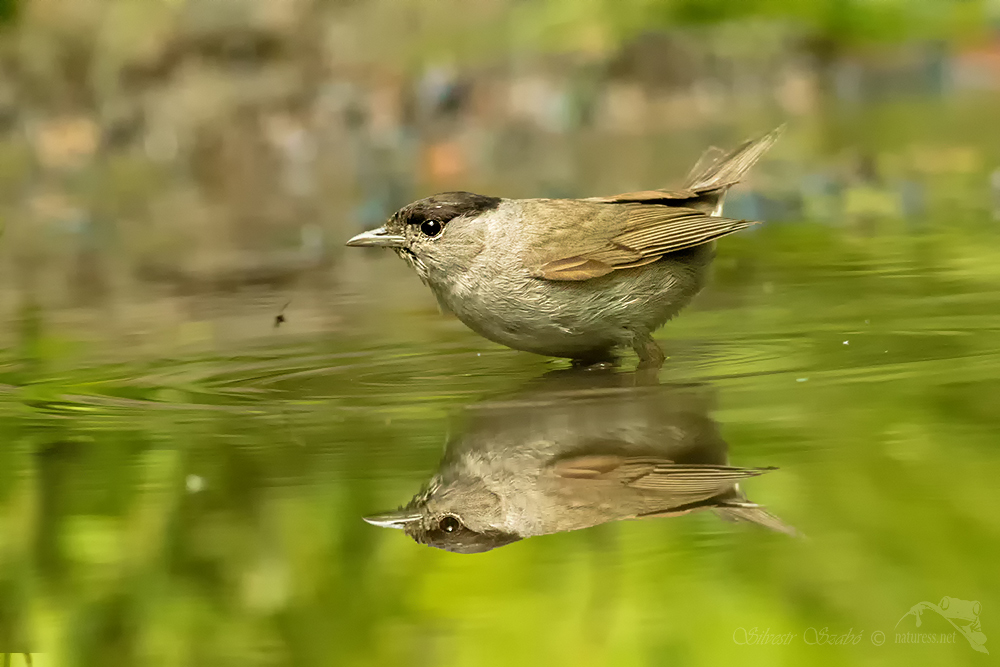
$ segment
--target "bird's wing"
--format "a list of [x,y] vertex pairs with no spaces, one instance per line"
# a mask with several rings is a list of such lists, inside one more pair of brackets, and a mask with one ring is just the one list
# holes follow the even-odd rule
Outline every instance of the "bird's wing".
[[729,219],[712,215],[721,211],[722,198],[730,187],[740,181],[747,172],[776,141],[784,128],[780,127],[766,135],[746,142],[729,152],[711,149],[703,155],[679,190],[647,190],[581,200],[534,200],[538,210],[531,216],[532,220],[556,220],[543,236],[535,237],[531,253],[525,260],[533,277],[554,281],[581,281],[599,277],[617,270],[637,267],[654,262],[667,254],[703,244],[755,224],[749,221]]
[[644,457],[627,457],[612,455],[587,455],[560,459],[553,464],[553,470],[559,477],[576,479],[614,481],[630,488],[656,492],[669,502],[670,507],[679,507],[714,497],[732,490],[741,480],[762,474],[774,468],[745,468],[721,465],[701,464],[679,464],[663,459]]
[[648,190],[631,192],[603,197],[592,197],[585,200],[593,202],[604,203],[642,203],[646,202],[675,203],[692,199],[698,196],[698,192],[688,189],[678,190]]
[[657,261],[666,254],[701,245],[750,226],[754,222],[713,216],[701,211],[681,206],[641,203],[641,195],[656,195],[663,199],[663,192],[619,194],[629,198],[616,203],[587,200],[577,202],[578,210],[545,212],[549,215],[563,213],[576,218],[578,224],[550,232],[536,242],[526,262],[532,277],[555,281],[582,281],[602,276],[617,270],[637,267]]

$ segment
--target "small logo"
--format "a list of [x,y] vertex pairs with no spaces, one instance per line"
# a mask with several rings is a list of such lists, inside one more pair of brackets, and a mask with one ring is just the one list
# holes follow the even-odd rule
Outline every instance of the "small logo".
[[908,616],[913,615],[916,619],[916,626],[921,627],[921,614],[927,610],[932,610],[946,620],[960,633],[967,639],[974,650],[984,653],[990,654],[984,645],[987,639],[982,631],[979,617],[981,610],[981,605],[979,601],[970,601],[947,597],[942,598],[939,604],[924,601],[916,604],[897,621],[896,628]]

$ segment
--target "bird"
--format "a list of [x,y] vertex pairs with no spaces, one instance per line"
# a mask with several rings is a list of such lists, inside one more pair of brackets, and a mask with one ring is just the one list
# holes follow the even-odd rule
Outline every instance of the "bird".
[[401,529],[419,543],[457,553],[480,553],[530,537],[586,528],[612,521],[673,516],[709,509],[725,519],[755,523],[794,536],[797,531],[745,496],[739,484],[774,468],[731,466],[728,459],[728,446],[707,412],[707,397],[697,388],[636,382],[642,375],[566,369],[571,375],[554,375],[510,398],[489,401],[472,407],[468,428],[450,441],[436,472],[408,504],[396,510],[365,517],[374,526]]
[[391,216],[384,226],[353,236],[346,245],[391,248],[418,273],[445,312],[451,312],[469,328],[488,339],[517,350],[573,360],[574,365],[588,366],[617,361],[616,348],[632,347],[642,368],[660,368],[666,358],[651,334],[679,312],[705,286],[716,240],[758,223],[721,216],[724,196],[777,140],[784,126],[727,152],[709,148],[679,188],[650,190],[581,199],[508,199],[460,191],[440,193],[408,204]]

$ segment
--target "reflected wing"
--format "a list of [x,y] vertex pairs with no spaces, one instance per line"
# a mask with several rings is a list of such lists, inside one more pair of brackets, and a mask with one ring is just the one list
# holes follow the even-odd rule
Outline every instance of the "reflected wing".
[[599,277],[616,270],[638,267],[658,260],[667,254],[707,243],[755,224],[750,221],[718,217],[690,208],[631,201],[614,206],[585,202],[590,207],[613,209],[607,213],[582,216],[583,223],[569,234],[552,235],[528,265],[533,277],[556,281],[578,281]]
[[605,455],[588,455],[561,459],[553,464],[554,473],[564,478],[613,481],[638,490],[654,491],[668,500],[671,507],[678,507],[715,497],[733,489],[741,480],[762,474],[774,468],[744,468],[720,465],[692,464],[678,464],[662,459]]

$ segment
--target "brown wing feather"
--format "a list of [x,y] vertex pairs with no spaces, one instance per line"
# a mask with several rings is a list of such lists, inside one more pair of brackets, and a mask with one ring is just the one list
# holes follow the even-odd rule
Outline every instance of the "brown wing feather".
[[582,281],[606,275],[616,270],[639,267],[656,261],[665,255],[707,243],[757,223],[714,216],[718,211],[724,195],[776,141],[783,129],[779,128],[757,139],[748,141],[726,154],[711,148],[692,171],[683,187],[677,190],[647,190],[581,200],[539,200],[537,205],[546,208],[539,217],[553,219],[571,219],[579,223],[573,228],[558,226],[534,246],[526,263],[534,277],[556,281]]
[[634,228],[613,238],[611,242],[638,252],[644,257],[678,251],[705,243],[746,228],[756,223],[749,221],[710,216],[688,209],[666,209],[674,215],[667,216],[655,209],[651,212],[641,211],[632,216],[638,221]]
[[549,280],[578,281],[599,277],[614,271],[616,267],[598,260],[580,256],[573,256],[566,258],[549,262],[533,273],[534,276]]
[[603,197],[596,197],[588,198],[584,201],[591,201],[601,203],[634,203],[657,202],[673,201],[677,202],[691,199],[698,196],[697,192],[687,189],[681,190],[652,190],[631,192]]
[[609,225],[593,232],[612,234],[602,242],[598,239],[587,248],[569,255],[539,263],[532,272],[532,276],[555,281],[577,281],[595,278],[619,269],[632,268],[656,261],[666,254],[697,246],[743,229],[756,223],[713,216],[689,208],[658,205],[626,204],[628,214],[623,224]]

